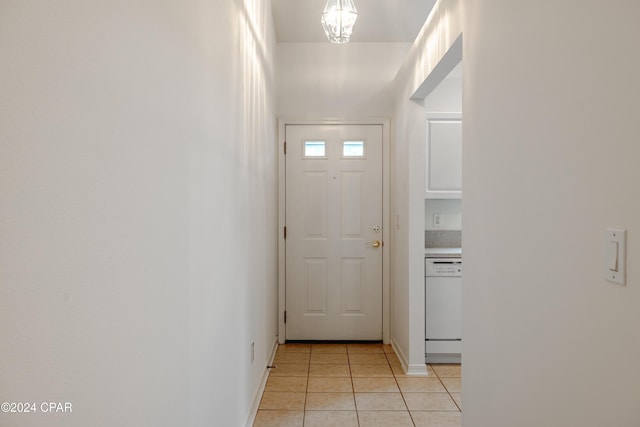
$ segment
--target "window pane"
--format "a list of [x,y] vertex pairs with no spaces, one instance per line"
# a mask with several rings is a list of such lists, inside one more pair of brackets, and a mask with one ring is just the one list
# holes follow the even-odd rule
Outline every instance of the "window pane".
[[305,141],[304,150],[304,157],[325,157],[325,141]]
[[343,157],[364,157],[364,141],[343,141]]

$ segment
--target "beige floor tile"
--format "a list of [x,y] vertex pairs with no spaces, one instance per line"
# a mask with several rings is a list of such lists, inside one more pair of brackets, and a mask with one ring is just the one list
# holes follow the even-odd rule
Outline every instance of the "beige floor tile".
[[390,362],[389,363],[390,367],[394,368],[398,368],[398,369],[402,370],[402,366],[400,362],[392,361]]
[[390,364],[395,365],[401,366],[401,363],[399,358],[394,354],[386,354],[385,356]]
[[353,365],[357,364],[362,365],[362,364],[373,365],[388,365],[389,363],[387,359],[383,353],[349,353],[349,363]]
[[347,378],[351,376],[350,370],[348,365],[325,365],[321,364],[319,365],[310,365],[309,370],[309,376],[312,377],[347,377]]
[[349,353],[384,353],[383,346],[382,344],[348,344],[347,347]]
[[393,373],[388,365],[351,365],[351,377],[392,377]]
[[414,425],[408,411],[358,411],[359,423],[360,421],[359,427],[413,427]]
[[269,392],[265,391],[263,394],[259,409],[268,410],[287,410],[289,411],[304,410],[306,393],[290,392]]
[[456,393],[450,393],[450,394],[461,411],[462,409],[462,394],[458,392],[454,392]]
[[309,411],[313,410],[322,411],[328,410],[345,411],[355,411],[355,406],[353,393],[307,393],[307,397],[305,409]]
[[291,364],[308,364],[310,359],[310,354],[308,353],[284,352],[280,353],[277,353],[274,359],[274,364],[290,363]]
[[401,393],[355,393],[356,407],[359,411],[383,411],[381,410],[398,411],[407,410],[407,406],[405,404]]
[[285,411],[263,410],[259,410],[254,421],[253,427],[302,427],[304,422],[304,411]]
[[346,352],[345,354],[319,353],[311,353],[310,364],[327,364],[340,365],[344,364],[345,365],[350,364]]
[[353,386],[355,392],[398,392],[400,391],[396,382],[395,378],[389,377],[380,377],[378,378],[352,378]]
[[409,410],[414,411],[458,411],[458,408],[452,398],[446,393],[429,392],[427,393],[403,393],[404,399]]
[[347,346],[344,344],[312,344],[311,353],[347,353]]
[[270,368],[270,376],[307,376],[309,372],[309,364],[280,364],[275,368]]
[[401,363],[391,346],[379,344],[305,344],[292,343],[279,346],[274,363],[277,367],[271,370],[253,427],[359,427],[402,427],[406,426],[461,427],[461,366],[456,364],[444,364],[426,365],[428,377],[407,376],[402,369]]
[[461,427],[461,413],[457,412],[434,412],[412,411],[410,412],[416,427]]
[[444,378],[440,378],[440,379],[446,388],[448,392],[461,392],[461,378],[452,378],[442,377]]
[[402,392],[445,392],[447,391],[437,377],[428,377],[412,378],[406,377],[404,378],[397,378],[396,380]]
[[304,427],[358,427],[358,419],[356,411],[305,411]]
[[307,377],[296,377],[274,376],[269,376],[265,389],[265,391],[295,392],[307,392]]
[[277,353],[311,353],[311,344],[293,343],[289,343],[287,344],[283,344],[278,346]]
[[431,366],[438,376],[442,378],[445,377],[461,377],[461,364],[432,364]]
[[330,378],[322,377],[310,377],[309,379],[307,392],[353,392],[351,378],[344,378],[328,377]]
[[404,370],[401,365],[397,365],[393,364],[395,365],[390,365],[391,368],[394,376],[397,378],[406,377],[416,377],[414,376],[407,376]]

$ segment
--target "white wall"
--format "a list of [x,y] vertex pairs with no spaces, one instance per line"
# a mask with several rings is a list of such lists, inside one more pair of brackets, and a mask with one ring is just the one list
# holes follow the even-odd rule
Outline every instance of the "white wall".
[[447,75],[424,100],[424,104],[426,112],[462,112],[462,62],[456,68]]
[[[634,118],[638,115],[640,56],[635,44],[640,37],[640,4],[622,0],[606,3],[591,1],[546,2],[526,5],[505,0],[465,3],[463,8],[455,8],[456,0],[442,0],[435,6],[444,12],[425,26],[430,35],[417,41],[399,76],[399,99],[397,107],[397,160],[406,155],[410,170],[396,181],[410,188],[407,192],[395,185],[397,210],[412,223],[414,208],[414,189],[424,181],[411,173],[411,156],[420,150],[421,129],[415,129],[419,114],[415,106],[406,100],[415,86],[422,93],[426,76],[437,70],[438,52],[463,29],[454,22],[464,22],[463,131],[463,217],[465,265],[463,300],[463,366],[464,426],[638,426],[640,422],[637,398],[640,394],[640,310],[638,242],[634,237],[640,225],[640,203],[636,196],[640,174],[635,161],[640,155]],[[628,229],[628,283],[624,287],[604,281],[604,228],[617,227]],[[409,327],[408,351],[413,349],[412,316],[398,316],[411,302],[401,300],[396,309],[396,328],[403,319]],[[415,246],[412,235],[400,236],[407,241],[407,257]],[[415,272],[407,265],[407,284]],[[419,288],[406,285],[406,295]]]
[[[460,43],[461,23],[461,0],[444,0],[437,3],[402,65],[395,80],[395,128],[392,155],[393,180],[392,187],[392,214],[397,223],[393,242],[394,252],[392,278],[392,339],[402,358],[407,364],[410,372],[416,374],[426,374],[424,362],[424,255],[426,142],[426,113],[423,98],[448,75],[437,66],[456,42]],[[437,78],[425,84],[429,74],[439,74]],[[452,67],[459,62],[459,58],[452,63]],[[422,98],[414,101],[413,97]]]
[[[636,44],[640,38],[640,2],[621,0],[518,3],[508,0],[465,3],[464,41],[463,248],[465,255],[463,385],[465,426],[608,426],[631,427],[640,425],[640,326],[640,238],[640,200],[637,195],[640,178],[637,117],[640,113],[640,53]],[[624,287],[604,281],[604,228],[617,227],[628,229],[628,284]]]
[[[0,231],[0,378],[2,401],[72,402],[73,414],[0,414],[1,426],[181,426],[242,425],[247,418],[276,335],[275,182],[275,102],[273,61],[275,45],[270,8],[264,2],[229,0],[71,2],[55,0],[39,1],[3,1],[0,7]],[[255,339],[257,360],[251,365],[249,347]]]
[[325,43],[277,43],[277,62],[278,88],[277,111],[279,116],[288,119],[308,119],[312,120],[325,119],[355,119],[387,117],[391,116],[393,109],[393,80],[408,50],[410,43],[351,43],[340,45]]
[[[461,199],[425,199],[424,209],[425,211],[425,230],[461,230],[462,222],[461,207],[462,203]],[[440,214],[440,226],[434,226],[434,214]]]

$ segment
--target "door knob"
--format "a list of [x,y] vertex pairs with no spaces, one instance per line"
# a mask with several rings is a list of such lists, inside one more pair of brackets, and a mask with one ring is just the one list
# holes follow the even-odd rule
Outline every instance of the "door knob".
[[369,246],[375,248],[379,248],[381,246],[381,242],[379,240],[375,240],[371,242],[370,241]]

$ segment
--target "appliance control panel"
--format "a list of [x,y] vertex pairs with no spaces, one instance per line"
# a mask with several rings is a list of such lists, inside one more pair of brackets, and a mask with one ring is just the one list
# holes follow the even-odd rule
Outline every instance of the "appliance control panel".
[[462,263],[460,259],[427,259],[425,261],[425,276],[432,277],[458,277],[462,275]]

